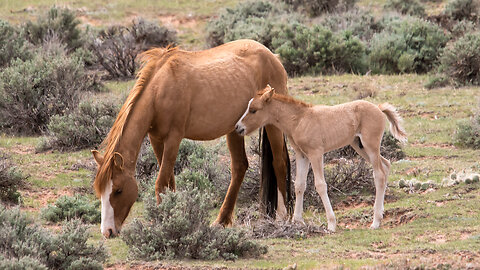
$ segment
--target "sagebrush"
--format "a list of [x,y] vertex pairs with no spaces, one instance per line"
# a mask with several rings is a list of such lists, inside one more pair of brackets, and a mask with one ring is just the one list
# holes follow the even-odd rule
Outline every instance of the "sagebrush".
[[152,195],[145,201],[146,215],[146,222],[136,219],[122,231],[122,238],[129,247],[130,255],[138,259],[153,260],[190,258],[195,259],[210,259],[222,258],[228,260],[246,256],[258,256],[267,252],[266,247],[248,239],[245,231],[235,228],[210,227],[209,199],[195,188],[188,189],[190,190],[172,192],[168,191],[162,195],[162,203],[157,205]]
[[456,134],[454,139],[456,144],[460,145],[464,147],[467,147],[475,149],[480,149],[480,106],[478,106],[475,114],[471,117],[470,121],[465,121],[458,123],[457,128]]
[[46,130],[51,117],[55,115],[62,115],[68,110],[74,109],[78,104],[81,94],[99,87],[96,79],[88,74],[81,59],[68,57],[64,48],[60,45],[51,44],[47,48],[39,49],[32,59],[24,61],[18,59],[11,62],[10,66],[0,71],[0,128],[6,131],[27,134],[38,134]]
[[0,201],[5,202],[20,203],[20,194],[18,188],[23,185],[26,178],[20,171],[20,170],[9,161],[7,156],[4,153],[0,152]]
[[17,209],[7,209],[0,205],[0,253],[3,258],[0,262],[1,267],[17,269],[24,267],[35,269],[102,269],[102,263],[106,261],[107,256],[106,251],[103,246],[96,247],[86,243],[89,235],[86,227],[81,225],[78,220],[74,220],[63,225],[60,233],[54,234],[35,224]]
[[77,107],[70,112],[63,115],[56,115],[52,116],[47,126],[47,137],[40,150],[52,149],[67,150],[76,150],[95,147],[101,143],[108,133],[115,120],[121,105],[120,100],[112,96],[105,96],[105,99],[94,99],[88,98],[80,102]]
[[27,41],[24,39],[20,29],[12,25],[5,21],[0,20],[0,68],[3,68],[9,65],[11,61],[17,59],[26,60],[32,57],[31,49]]
[[73,196],[62,196],[56,201],[54,205],[50,205],[42,210],[41,214],[42,218],[48,221],[56,223],[62,221],[76,219],[80,219],[82,222],[95,224],[101,222],[101,214],[99,210],[100,202],[97,200],[93,200],[87,196],[79,195]]

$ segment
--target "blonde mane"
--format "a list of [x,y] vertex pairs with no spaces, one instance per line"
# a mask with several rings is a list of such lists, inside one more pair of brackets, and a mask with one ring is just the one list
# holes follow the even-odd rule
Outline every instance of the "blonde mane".
[[150,80],[154,71],[159,67],[164,64],[171,52],[178,51],[178,47],[171,47],[170,45],[165,48],[154,48],[144,52],[140,56],[140,60],[142,66],[137,75],[137,80],[133,88],[130,92],[117,117],[109,133],[104,141],[102,142],[101,147],[104,151],[104,160],[102,165],[98,169],[94,183],[94,189],[99,196],[104,191],[106,184],[112,177],[114,160],[113,159],[116,147],[117,147],[122,135],[125,124],[134,105],[137,100]]
[[285,103],[289,103],[299,105],[306,107],[312,107],[312,105],[308,103],[301,101],[290,96],[275,93],[273,96],[273,99],[278,100]]

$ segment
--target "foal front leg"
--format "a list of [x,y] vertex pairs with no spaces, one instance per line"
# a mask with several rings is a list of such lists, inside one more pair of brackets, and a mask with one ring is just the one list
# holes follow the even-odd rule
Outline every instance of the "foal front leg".
[[295,191],[296,199],[294,213],[292,220],[294,222],[305,223],[302,216],[303,212],[303,207],[304,193],[306,188],[306,184],[309,168],[309,160],[302,154],[296,151],[296,170]]
[[320,196],[324,206],[326,213],[327,222],[328,226],[328,230],[335,232],[336,228],[336,220],[329,198],[327,192],[327,187],[324,176],[323,161],[323,153],[311,159],[312,169],[313,169],[315,180],[315,186],[317,191]]

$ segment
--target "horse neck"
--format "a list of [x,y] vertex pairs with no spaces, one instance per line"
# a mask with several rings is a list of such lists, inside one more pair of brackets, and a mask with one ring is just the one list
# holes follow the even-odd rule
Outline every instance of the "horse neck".
[[151,106],[146,103],[147,99],[142,97],[146,96],[145,92],[134,105],[128,117],[123,130],[122,135],[116,148],[116,151],[123,155],[125,168],[134,171],[136,167],[136,161],[143,141],[150,127],[154,113]]
[[269,122],[277,127],[289,136],[293,131],[296,127],[301,119],[308,108],[300,104],[273,99],[272,98],[271,103],[269,110],[271,118]]

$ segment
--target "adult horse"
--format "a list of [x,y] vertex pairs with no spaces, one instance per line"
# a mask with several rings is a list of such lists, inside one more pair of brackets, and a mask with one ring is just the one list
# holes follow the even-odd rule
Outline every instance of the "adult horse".
[[[122,107],[103,145],[104,155],[93,149],[92,153],[98,165],[94,186],[97,194],[101,199],[102,207],[101,231],[105,238],[119,234],[122,225],[138,195],[138,188],[134,177],[137,157],[144,137],[148,134],[160,167],[155,186],[157,202],[161,201],[160,194],[167,188],[175,190],[173,169],[180,143],[183,138],[198,140],[211,140],[227,134],[227,143],[231,157],[231,181],[219,214],[214,223],[226,226],[232,224],[232,215],[240,186],[248,166],[243,137],[236,134],[234,130],[235,123],[242,115],[250,99],[268,84],[272,85],[278,92],[287,94],[287,75],[280,61],[265,47],[259,43],[249,40],[238,40],[207,50],[196,52],[184,51],[173,47],[151,49],[142,54],[143,67],[139,72],[137,81]],[[277,203],[277,218],[286,216],[285,200],[287,196],[289,162],[284,138],[282,132],[273,126],[266,126],[264,139],[269,140],[263,148],[271,147],[273,173],[271,179],[261,180],[270,186],[263,185],[264,194],[271,199],[276,197],[277,201],[270,201],[270,210]]]

